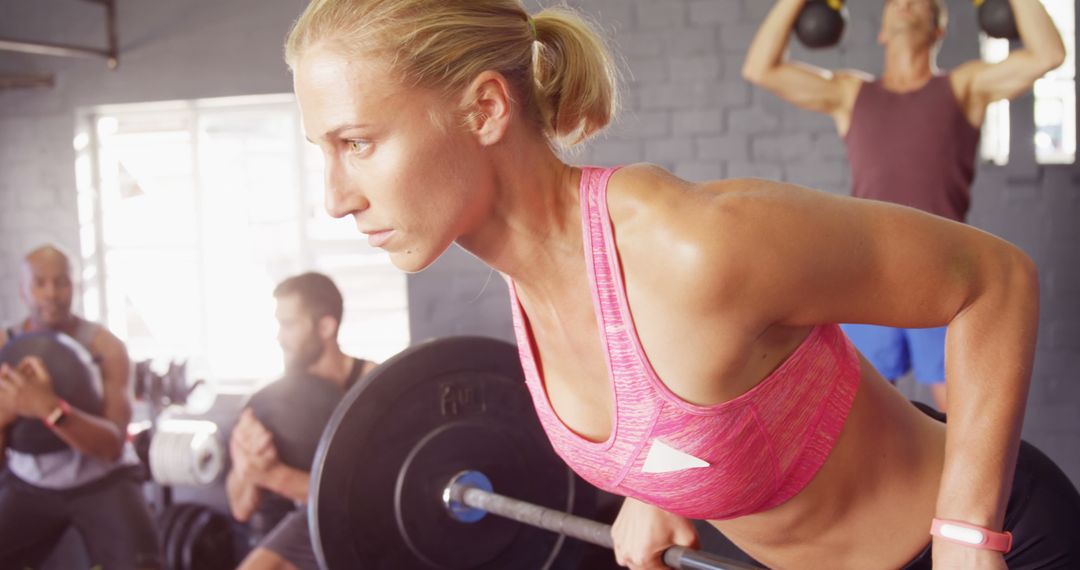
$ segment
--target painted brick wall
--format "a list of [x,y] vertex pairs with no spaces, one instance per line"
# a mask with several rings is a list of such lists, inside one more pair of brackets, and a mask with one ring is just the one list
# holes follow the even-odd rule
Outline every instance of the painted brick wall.
[[[0,316],[5,322],[22,314],[15,287],[15,268],[21,251],[51,239],[79,250],[72,147],[75,108],[87,105],[288,91],[290,80],[279,58],[283,31],[305,3],[300,0],[196,0],[181,2],[120,0],[121,70],[107,73],[99,62],[0,54],[0,71],[56,71],[59,83],[53,90],[0,91]],[[767,0],[576,0],[571,2],[602,23],[625,63],[624,113],[610,132],[572,159],[579,162],[605,165],[643,161],[656,162],[692,180],[752,176],[784,180],[839,193],[847,192],[848,176],[843,147],[827,118],[799,111],[741,80],[739,71],[749,40],[772,3]],[[1042,281],[1042,316],[1035,374],[1025,434],[1060,462],[1075,482],[1080,480],[1080,267],[1080,180],[1074,167],[1037,168],[1018,160],[1008,167],[980,167],[970,222],[1020,245],[1039,265]],[[504,284],[469,256],[456,250],[427,272],[409,277],[413,340],[448,334],[475,333],[511,337]],[[76,43],[98,42],[101,24],[89,3],[43,0],[32,2],[0,2],[0,36],[40,37]],[[793,56],[824,66],[880,71],[880,50],[875,43],[880,2],[855,3],[848,32],[840,49],[809,53],[795,46]],[[953,18],[940,61],[945,68],[975,56],[978,47],[969,2],[950,0]],[[1014,157],[1022,154],[1030,136],[1014,124]],[[904,386],[909,395],[925,397],[916,387]]]

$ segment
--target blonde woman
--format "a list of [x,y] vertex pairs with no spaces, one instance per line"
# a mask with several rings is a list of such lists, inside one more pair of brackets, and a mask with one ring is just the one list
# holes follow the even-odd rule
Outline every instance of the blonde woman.
[[[773,568],[892,568],[933,564],[940,568],[996,568],[1044,561],[1080,565],[1075,535],[1080,515],[1080,497],[1062,473],[1034,449],[1019,442],[1036,332],[1038,286],[1033,263],[1018,249],[986,233],[901,206],[837,197],[766,180],[728,180],[694,185],[648,164],[612,169],[580,168],[563,162],[554,147],[579,144],[611,122],[616,108],[616,73],[601,38],[576,14],[562,8],[529,15],[517,0],[314,0],[296,23],[285,45],[307,136],[326,156],[326,208],[335,217],[352,216],[359,231],[404,271],[422,271],[455,242],[506,276],[523,365],[537,411],[558,453],[587,481],[628,498],[613,528],[618,562],[634,568],[657,568],[663,548],[695,541],[689,518],[706,519],[752,556]],[[907,402],[853,349],[836,322],[915,327],[948,325],[948,383],[955,402],[947,426]],[[990,540],[974,546],[929,534],[934,521]],[[913,285],[902,277],[913,273],[935,276]]]

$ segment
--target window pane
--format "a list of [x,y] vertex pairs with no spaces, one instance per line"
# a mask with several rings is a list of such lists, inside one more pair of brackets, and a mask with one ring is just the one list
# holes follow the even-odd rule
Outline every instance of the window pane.
[[1074,162],[1076,139],[1075,128],[1076,124],[1075,111],[1075,89],[1073,80],[1054,80],[1044,79],[1037,82],[1035,86],[1035,97],[1034,118],[1036,127],[1035,142],[1036,155],[1039,163],[1059,163],[1068,164]]
[[1073,0],[1042,0],[1061,34],[1066,50],[1065,63],[1036,81],[1034,88],[1035,100],[1034,114],[1035,126],[1035,146],[1037,162],[1051,164],[1070,164],[1074,162],[1076,147],[1075,62],[1075,29]]
[[[189,360],[189,376],[220,384],[258,384],[278,377],[283,369],[271,290],[282,278],[309,269],[324,271],[336,280],[346,301],[340,341],[347,353],[383,361],[409,343],[405,276],[390,264],[385,252],[369,247],[350,219],[332,220],[323,207],[322,159],[317,149],[303,140],[294,98],[290,95],[112,106],[87,111],[76,137],[84,263],[84,306],[89,317],[101,319],[127,343],[133,360],[154,359],[161,368],[168,359]],[[100,182],[94,182],[92,158],[96,156]]]
[[[989,105],[984,120],[980,142],[980,154],[983,161],[1001,165],[1008,163],[1010,145],[1009,100],[1002,100]],[[1002,39],[994,39],[982,34],[980,38],[980,47],[983,60],[992,63],[1000,62],[1007,58],[1009,53],[1009,41]]]
[[100,136],[100,160],[103,238],[107,247],[168,247],[193,247],[197,240],[197,224],[192,188],[194,181],[191,132],[184,130],[146,132],[134,121],[124,123],[131,129]]
[[[1075,45],[1074,0],[1042,0],[1061,35],[1066,51],[1066,57],[1064,63],[1035,82],[1034,89],[1035,152],[1037,162],[1044,164],[1069,164],[1074,163],[1076,148]],[[993,103],[989,108],[983,128],[980,154],[984,160],[1000,164],[1007,164],[1009,153],[1009,123],[1008,102]],[[1007,40],[991,39],[983,35],[979,41],[983,60],[990,62],[1002,61],[1008,54],[1009,46]]]
[[172,359],[193,359],[192,365],[198,369],[205,369],[207,363],[202,356],[203,325],[197,254],[193,248],[186,250],[148,247],[143,249],[129,248],[111,248],[105,256],[104,263],[107,268],[106,290],[108,310],[106,326],[126,342],[129,352],[134,360],[150,358]]

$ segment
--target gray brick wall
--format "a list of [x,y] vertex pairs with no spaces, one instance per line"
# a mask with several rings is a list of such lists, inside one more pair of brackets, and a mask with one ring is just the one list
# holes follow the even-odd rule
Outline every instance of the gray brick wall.
[[[570,3],[603,24],[624,61],[626,105],[617,123],[577,158],[583,162],[606,165],[644,161],[659,164],[693,181],[723,177],[756,176],[780,179],[840,193],[847,191],[847,170],[843,147],[829,119],[797,110],[741,80],[740,72],[746,49],[771,3],[766,0],[646,0],[628,2],[578,0]],[[811,52],[794,45],[793,55],[817,64],[835,67],[866,53],[870,72],[879,67],[880,50],[876,45],[876,23],[880,5],[858,8],[869,12],[856,19],[864,28],[848,34],[838,50]],[[643,142],[639,145],[627,144],[627,136]]]
[[[51,91],[0,92],[0,281],[0,320],[20,313],[13,275],[19,253],[38,241],[55,240],[77,250],[72,141],[74,110],[83,105],[287,91],[290,81],[280,61],[281,35],[305,2],[295,0],[176,3],[148,0],[120,3],[123,56],[119,72],[105,72],[98,63],[0,54],[0,70],[57,71],[59,84]],[[691,180],[759,175],[845,194],[849,183],[843,147],[828,118],[799,111],[742,81],[738,75],[747,45],[772,2],[765,0],[572,0],[607,29],[625,65],[624,113],[610,131],[572,159],[600,165],[653,161]],[[1080,303],[1080,181],[1074,167],[1031,168],[1017,164],[1006,168],[980,167],[974,193],[971,223],[1017,243],[1038,262],[1042,280],[1042,316],[1036,366],[1025,436],[1046,449],[1076,481],[1080,481]],[[408,278],[414,339],[444,334],[473,333],[509,337],[505,286],[470,257],[455,251],[430,271]],[[48,35],[54,41],[97,42],[100,26],[85,3],[44,1],[3,4],[0,35]],[[879,71],[881,52],[875,43],[881,2],[852,3],[852,22],[839,49],[811,53],[794,46],[793,56],[821,65]],[[950,0],[953,14],[950,33],[940,57],[946,69],[978,53],[969,1]],[[1014,131],[1014,149],[1030,138]],[[910,395],[925,397],[916,387],[903,386]]]
[[[1040,168],[1037,181],[1016,180],[1015,171],[1007,167],[986,167],[981,170],[973,192],[975,197],[970,218],[971,223],[1017,244],[1035,260],[1040,271],[1041,299],[1039,338],[1023,437],[1036,444],[1057,461],[1076,484],[1080,479],[1080,334],[1080,186],[1075,167],[1054,167]],[[1020,140],[1014,136],[1014,149]]]
[[[41,131],[64,129],[64,121],[54,117],[38,118],[0,117],[0,263],[0,323],[6,324],[21,315],[22,305],[18,297],[18,269],[17,261],[22,253],[37,245],[48,242],[62,244],[73,252],[78,253],[78,218],[73,192],[70,196],[62,182],[45,165],[51,161],[58,143],[54,139],[40,136]],[[71,163],[66,163],[57,170],[71,170]],[[70,134],[66,139],[70,148]]]
[[[161,1],[119,2],[119,38],[122,54],[118,71],[106,71],[103,60],[71,59],[23,55],[0,51],[0,73],[55,73],[57,85],[52,89],[0,90],[0,269],[0,323],[22,317],[23,309],[17,294],[17,268],[21,253],[44,242],[57,242],[76,254],[80,251],[73,144],[76,108],[93,105],[290,91],[291,82],[280,55],[285,30],[305,3],[299,0],[243,0],[228,2],[173,3]],[[0,2],[0,36],[85,45],[104,45],[102,9],[94,3],[43,0],[39,2]]]

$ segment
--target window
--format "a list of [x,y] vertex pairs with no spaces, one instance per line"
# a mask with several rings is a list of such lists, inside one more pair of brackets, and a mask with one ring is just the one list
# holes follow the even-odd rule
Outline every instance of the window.
[[[980,146],[983,159],[994,164],[1003,165],[1008,163],[1010,144],[1010,119],[1009,114],[1010,100],[1002,100],[993,103],[988,106],[982,129]],[[992,63],[997,63],[1004,60],[1009,55],[1009,41],[1004,39],[993,39],[981,33],[980,44],[981,55],[983,60]]]
[[[1041,0],[1060,32],[1066,49],[1066,58],[1063,65],[1051,71],[1037,81],[1034,86],[1035,155],[1039,164],[1070,164],[1074,162],[1076,151],[1075,33],[1074,0]],[[981,153],[984,160],[998,164],[1007,164],[1009,155],[1009,101],[1001,101],[990,105],[983,127]],[[980,40],[981,55],[986,62],[997,62],[1007,58],[1009,51],[1008,40],[988,38],[984,35]]]
[[311,268],[332,276],[345,297],[345,314],[339,340],[347,353],[383,361],[409,344],[405,278],[382,251],[369,247],[349,220],[331,220],[322,207],[322,157],[316,148],[304,141],[293,96],[277,95],[93,108],[80,114],[76,145],[82,252],[84,309],[88,317],[100,320],[127,342],[132,359],[189,360],[188,375],[220,384],[266,382],[282,373],[282,358],[277,342],[272,289],[282,278]]

